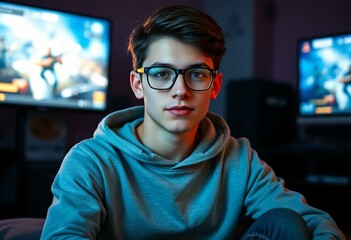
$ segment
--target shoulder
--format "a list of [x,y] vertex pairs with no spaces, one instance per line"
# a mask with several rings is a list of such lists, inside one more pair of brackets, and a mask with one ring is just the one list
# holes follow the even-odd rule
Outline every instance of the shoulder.
[[237,138],[230,136],[232,137],[229,137],[226,147],[226,151],[228,151],[232,152],[232,154],[243,157],[248,158],[250,158],[252,154],[253,150],[251,146],[250,142],[247,138],[241,137],[243,138]]
[[230,137],[226,143],[222,153],[224,163],[228,169],[232,169],[230,171],[240,172],[243,174],[247,174],[251,171],[252,163],[257,156],[254,151],[251,147],[249,140],[246,138],[238,138]]
[[83,153],[87,155],[100,155],[105,154],[110,152],[114,152],[116,151],[114,147],[114,146],[104,139],[100,137],[95,137],[87,139],[86,139],[74,145],[70,151],[79,152]]
[[61,168],[65,170],[72,171],[77,171],[77,169],[82,169],[94,172],[101,171],[103,172],[104,166],[112,167],[115,163],[119,161],[118,157],[119,155],[117,152],[121,150],[115,148],[107,142],[99,138],[91,138],[82,141],[73,146],[68,152],[63,160]]

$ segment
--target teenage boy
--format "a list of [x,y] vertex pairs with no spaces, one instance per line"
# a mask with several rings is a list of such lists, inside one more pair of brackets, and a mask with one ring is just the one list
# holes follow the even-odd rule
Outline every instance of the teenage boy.
[[46,219],[42,239],[80,239],[234,239],[242,216],[255,220],[247,232],[243,234],[242,239],[344,239],[343,235],[331,217],[325,212],[309,206],[302,195],[284,187],[284,181],[276,176],[271,168],[259,158],[246,139],[236,139],[231,137],[229,128],[222,117],[208,111],[211,100],[216,99],[221,89],[222,73],[218,72],[221,59],[225,51],[225,43],[222,30],[212,18],[203,12],[193,8],[182,6],[170,6],[158,10],[130,34],[129,50],[132,56],[134,69],[130,74],[130,85],[137,99],[143,99],[145,104],[112,113],[102,120],[92,138],[79,143],[71,149],[65,158],[52,186],[54,198]]

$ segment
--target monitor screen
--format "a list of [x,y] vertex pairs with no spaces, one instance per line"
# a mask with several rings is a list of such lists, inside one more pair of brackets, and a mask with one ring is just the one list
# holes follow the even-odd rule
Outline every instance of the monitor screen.
[[83,110],[104,111],[107,107],[107,98],[109,83],[109,71],[111,35],[111,23],[109,19],[72,13],[0,1],[0,104],[46,108],[79,109]]
[[321,123],[344,122],[351,123],[351,33],[337,34],[325,36],[306,38],[298,41],[298,56],[297,60],[298,74],[298,107],[299,119],[308,122],[310,119],[314,124],[317,120]]

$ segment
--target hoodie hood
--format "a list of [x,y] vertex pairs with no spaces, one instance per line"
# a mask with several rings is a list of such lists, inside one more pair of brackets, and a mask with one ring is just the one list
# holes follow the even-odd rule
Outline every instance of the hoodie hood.
[[201,122],[198,130],[203,133],[200,142],[191,155],[180,162],[175,161],[171,159],[167,159],[154,153],[148,148],[140,142],[136,136],[136,128],[143,122],[144,110],[144,106],[137,106],[111,113],[104,118],[99,124],[93,136],[108,142],[117,149],[136,160],[144,162],[144,163],[162,167],[180,168],[200,163],[211,159],[221,152],[230,136],[230,131],[228,126],[225,122],[222,117],[214,113],[209,112]]

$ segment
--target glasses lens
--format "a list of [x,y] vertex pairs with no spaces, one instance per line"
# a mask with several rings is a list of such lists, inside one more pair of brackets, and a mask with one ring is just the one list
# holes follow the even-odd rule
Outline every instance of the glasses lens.
[[171,87],[174,79],[175,79],[176,74],[175,70],[167,67],[153,67],[149,69],[148,73],[148,77],[149,83],[152,88],[161,89],[167,89]]
[[194,90],[205,90],[209,88],[211,84],[213,76],[212,72],[210,69],[202,68],[191,68],[186,70],[185,75],[185,80],[189,88],[193,89]]

